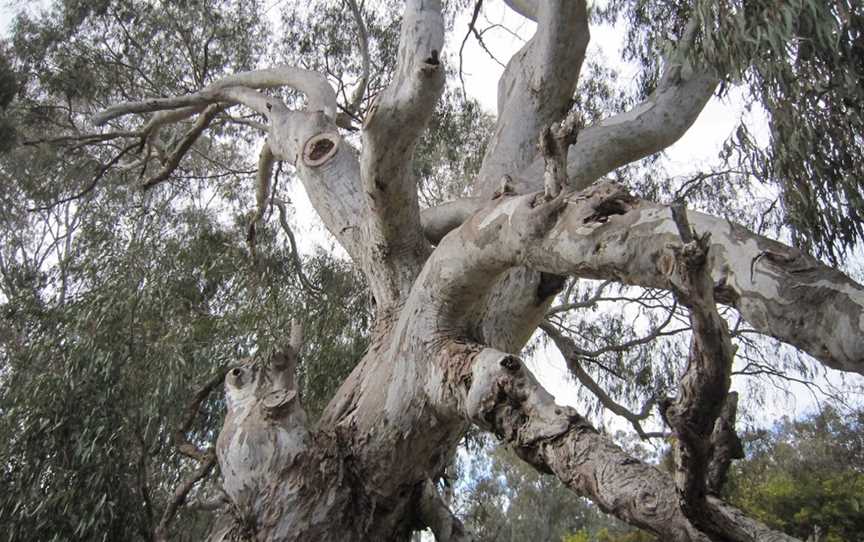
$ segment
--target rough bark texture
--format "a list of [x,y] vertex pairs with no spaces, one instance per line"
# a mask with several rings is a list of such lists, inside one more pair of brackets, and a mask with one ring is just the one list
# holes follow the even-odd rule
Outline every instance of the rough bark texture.
[[[734,397],[727,395],[732,348],[714,301],[735,307],[754,328],[799,348],[832,368],[864,374],[864,287],[796,250],[718,218],[690,211],[686,228],[669,207],[635,198],[622,186],[596,180],[617,167],[662,149],[686,132],[709,98],[721,77],[690,65],[670,65],[655,94],[634,109],[580,130],[577,138],[553,138],[553,170],[544,183],[544,158],[538,152],[539,135],[566,115],[589,41],[586,2],[507,0],[513,9],[537,22],[536,34],[510,61],[498,87],[499,121],[471,197],[420,212],[409,160],[442,90],[444,27],[438,0],[407,0],[395,74],[365,118],[359,153],[339,134],[335,93],[322,75],[287,67],[235,75],[188,96],[116,105],[98,116],[100,123],[128,113],[158,112],[139,135],[147,138],[161,125],[199,114],[205,127],[207,106],[244,104],[268,120],[261,172],[265,183],[274,160],[292,163],[320,218],[367,277],[378,307],[369,350],[337,392],[316,426],[308,426],[293,377],[299,339],[266,363],[238,365],[226,377],[228,415],[218,441],[218,457],[229,506],[213,533],[212,540],[406,540],[414,529],[430,526],[440,541],[471,539],[434,491],[434,482],[471,422],[496,435],[539,471],[551,474],[610,513],[672,541],[735,540],[787,540],[713,497],[737,448],[734,432]],[[676,398],[663,404],[665,415],[680,441],[678,471],[674,478],[627,455],[573,410],[557,406],[516,355],[542,320],[567,275],[673,290],[690,310],[694,333],[690,363]],[[261,90],[286,85],[307,94],[306,108],[295,112]],[[685,50],[693,34],[688,30],[678,47]]]

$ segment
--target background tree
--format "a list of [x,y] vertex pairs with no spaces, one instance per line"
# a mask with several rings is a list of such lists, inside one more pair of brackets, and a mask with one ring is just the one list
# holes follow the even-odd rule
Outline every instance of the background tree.
[[[589,13],[585,2],[506,2],[512,9],[537,23],[534,35],[509,62],[499,84],[498,114],[493,120],[455,89],[457,59],[442,46],[460,11],[477,12],[481,5],[414,1],[361,4],[348,0],[313,7],[285,4],[278,34],[263,15],[276,6],[245,3],[58,2],[46,16],[19,18],[0,68],[6,154],[0,163],[3,185],[3,414],[4,516],[14,517],[16,537],[164,539],[169,533],[195,540],[206,523],[213,539],[402,539],[425,525],[442,541],[469,537],[436,492],[436,481],[471,423],[499,437],[523,461],[623,520],[670,540],[782,540],[786,538],[718,498],[729,463],[738,453],[735,426],[737,395],[729,393],[732,375],[808,380],[818,369],[800,354],[771,358],[755,335],[788,343],[828,367],[861,374],[861,285],[804,253],[758,235],[791,226],[795,242],[836,264],[859,239],[856,161],[842,158],[860,153],[858,87],[830,77],[840,69],[859,76],[860,7],[847,2],[613,2]],[[517,355],[539,325],[566,356],[571,372],[602,408],[624,417],[643,438],[651,415],[676,437],[672,476],[628,454],[573,409],[557,406]],[[740,81],[767,110],[773,132],[770,148],[761,149],[742,127],[728,143],[721,168],[671,180],[653,157],[685,132],[711,97]],[[321,221],[354,267],[321,253],[303,265],[290,224],[290,179],[299,180]],[[626,29],[624,55],[640,69],[636,88],[618,89],[614,69],[586,56],[589,23],[618,20]],[[759,192],[757,180],[775,182],[785,206],[734,206],[743,194]],[[758,232],[668,203],[686,201],[719,209]],[[830,135],[831,163],[810,157],[816,133]],[[624,309],[596,319],[597,303],[616,303]],[[216,432],[220,481],[197,486],[217,465]],[[226,372],[226,401],[211,393]],[[216,509],[216,523],[195,510]],[[288,331],[301,320],[307,337]]]
[[454,509],[478,541],[526,542],[531,541],[577,541],[600,540],[611,542],[654,540],[650,535],[628,526],[603,513],[589,501],[576,495],[554,477],[544,476],[533,469],[504,447],[485,442],[480,450],[475,450],[466,460],[454,492]]
[[864,436],[861,410],[849,416],[830,408],[799,421],[784,419],[778,422],[772,430],[747,437],[748,459],[735,464],[726,490],[730,500],[768,524],[799,538],[813,537],[832,542],[860,540],[862,531],[862,496],[864,492],[864,481],[860,461]]

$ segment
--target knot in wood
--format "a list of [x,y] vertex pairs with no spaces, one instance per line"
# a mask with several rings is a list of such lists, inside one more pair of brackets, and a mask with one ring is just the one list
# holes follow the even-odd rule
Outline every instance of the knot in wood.
[[306,166],[313,167],[317,167],[327,162],[335,156],[338,150],[338,144],[340,137],[338,133],[325,132],[325,133],[318,134],[309,138],[304,146],[303,155],[303,162]]
[[500,362],[501,367],[510,372],[514,373],[519,371],[521,367],[521,364],[518,358],[514,356],[505,356]]
[[260,401],[265,414],[272,418],[280,417],[287,413],[290,408],[291,404],[296,396],[296,390],[277,389],[270,392]]

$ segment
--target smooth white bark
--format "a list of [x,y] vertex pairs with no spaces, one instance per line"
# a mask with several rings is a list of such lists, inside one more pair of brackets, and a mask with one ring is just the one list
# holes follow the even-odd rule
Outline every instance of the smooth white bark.
[[392,81],[377,99],[367,114],[363,128],[363,142],[360,160],[361,175],[368,213],[363,227],[367,248],[363,265],[378,306],[384,309],[394,304],[409,287],[429,252],[428,244],[422,233],[416,183],[411,168],[414,149],[433,112],[444,86],[444,71],[441,60],[444,36],[444,25],[440,2],[436,0],[409,0],[404,13],[396,69]]

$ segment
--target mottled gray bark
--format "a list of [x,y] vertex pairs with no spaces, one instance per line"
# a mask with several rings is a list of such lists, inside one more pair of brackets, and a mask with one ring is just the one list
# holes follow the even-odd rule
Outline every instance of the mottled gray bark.
[[[672,541],[733,540],[787,540],[713,497],[735,452],[733,400],[727,395],[731,346],[713,301],[732,305],[757,330],[800,348],[829,367],[864,374],[864,287],[792,248],[759,236],[725,220],[694,212],[687,215],[696,234],[705,237],[698,265],[690,269],[684,258],[688,244],[668,207],[632,197],[621,185],[595,181],[616,167],[663,149],[686,131],[711,96],[719,77],[697,67],[671,62],[655,94],[634,109],[580,130],[573,146],[560,149],[545,186],[539,136],[566,114],[589,40],[585,1],[507,0],[513,9],[537,22],[536,35],[511,60],[499,84],[499,120],[471,197],[420,213],[410,158],[443,87],[443,26],[439,1],[407,0],[395,75],[365,118],[359,153],[338,133],[335,92],[321,75],[286,67],[231,76],[189,96],[120,104],[99,115],[100,123],[127,113],[158,112],[135,137],[149,138],[162,125],[204,113],[209,106],[244,104],[267,120],[260,186],[275,159],[293,164],[320,218],[367,277],[378,307],[369,350],[337,392],[314,427],[308,426],[292,376],[300,341],[295,337],[282,353],[262,365],[240,364],[225,377],[229,411],[216,448],[229,507],[213,531],[213,540],[407,540],[414,529],[429,526],[440,540],[471,539],[434,491],[433,481],[448,463],[470,422],[495,434],[538,470],[551,474],[610,513]],[[542,320],[565,275],[675,290],[690,308],[694,335],[691,368],[665,412],[689,456],[675,478],[627,455],[571,409],[557,406],[516,355]],[[295,112],[260,90],[287,85],[307,94],[306,108]]]

